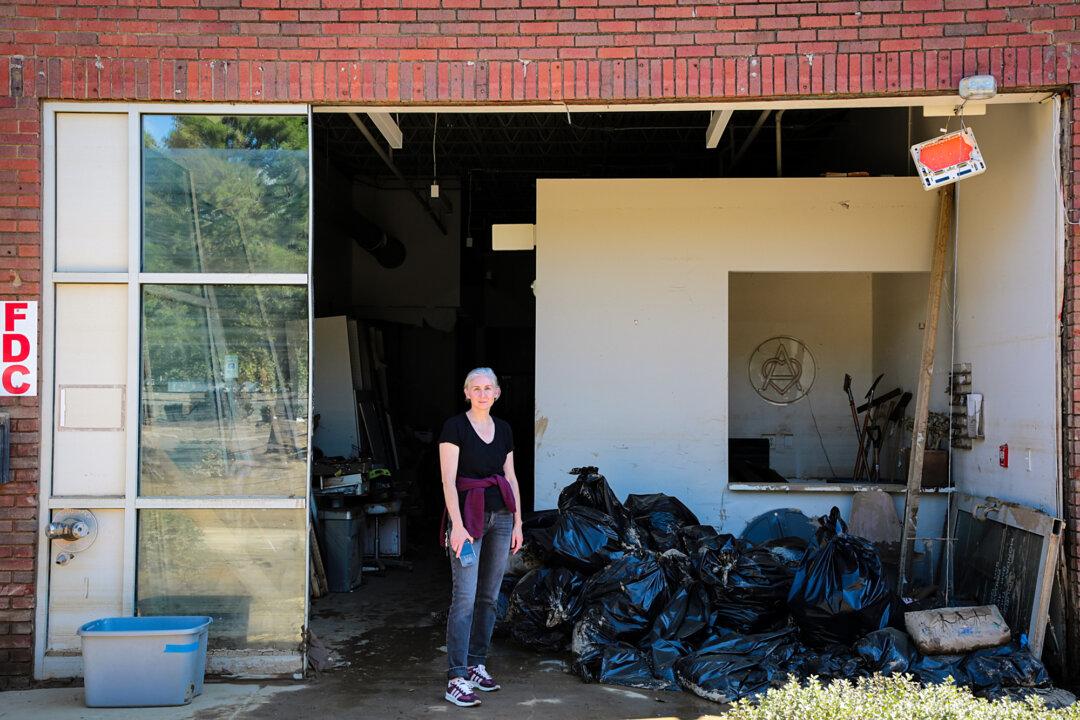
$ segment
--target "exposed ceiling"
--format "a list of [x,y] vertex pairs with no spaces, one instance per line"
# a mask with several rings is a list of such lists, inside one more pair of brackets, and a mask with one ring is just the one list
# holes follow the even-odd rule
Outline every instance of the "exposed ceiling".
[[[736,111],[716,150],[704,147],[708,112],[676,112],[518,113],[404,113],[395,117],[404,137],[401,150],[390,150],[381,135],[364,115],[359,115],[398,169],[422,195],[436,176],[443,184],[456,179],[465,191],[476,227],[502,222],[533,222],[537,177],[769,177],[777,175],[776,112]],[[811,176],[830,171],[865,171],[871,174],[907,174],[908,108],[787,110],[781,117],[783,175]],[[314,114],[315,163],[329,162],[343,175],[362,182],[385,183],[393,178],[386,165],[345,112]]]

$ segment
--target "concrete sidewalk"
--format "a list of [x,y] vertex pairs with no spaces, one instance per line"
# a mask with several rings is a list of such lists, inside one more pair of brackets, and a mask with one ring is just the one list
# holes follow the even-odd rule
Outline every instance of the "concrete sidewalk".
[[302,689],[304,685],[206,684],[203,693],[187,706],[154,708],[86,708],[83,702],[83,689],[79,687],[38,689],[0,693],[0,720],[129,720],[221,720],[246,717],[251,712],[285,693]]
[[704,712],[719,707],[700,702],[684,693],[653,693],[609,686],[585,685],[569,675],[542,671],[546,681],[516,685],[484,697],[480,708],[460,709],[440,700],[440,687],[381,689],[360,687],[344,688],[328,677],[306,684],[247,684],[207,683],[204,693],[187,706],[154,708],[85,708],[82,688],[51,688],[0,693],[0,720],[246,720],[260,718],[366,719],[413,718],[432,715],[490,720],[578,720],[585,717],[591,720],[720,720],[720,715]]

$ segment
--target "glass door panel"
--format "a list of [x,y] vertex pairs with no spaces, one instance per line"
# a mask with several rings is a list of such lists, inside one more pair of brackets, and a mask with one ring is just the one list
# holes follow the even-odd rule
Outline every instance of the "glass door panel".
[[140,492],[141,497],[243,496],[306,497],[307,416],[308,398],[307,289],[303,286],[143,285]]

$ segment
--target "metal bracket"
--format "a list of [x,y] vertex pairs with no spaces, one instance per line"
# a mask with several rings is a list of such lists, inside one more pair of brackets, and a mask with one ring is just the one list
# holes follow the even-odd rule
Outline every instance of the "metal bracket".
[[0,485],[11,482],[12,478],[10,470],[11,440],[11,428],[12,422],[9,413],[0,413]]

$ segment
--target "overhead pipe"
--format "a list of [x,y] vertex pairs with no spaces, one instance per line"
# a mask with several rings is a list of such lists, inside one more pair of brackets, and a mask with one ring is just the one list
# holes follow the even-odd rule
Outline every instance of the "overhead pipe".
[[776,177],[782,177],[782,118],[786,110],[782,109],[777,112],[775,119],[775,135],[776,157]]
[[325,218],[338,233],[350,238],[371,255],[383,268],[394,269],[403,264],[407,254],[406,248],[400,240],[387,232],[378,225],[352,209],[346,208],[332,211]]

